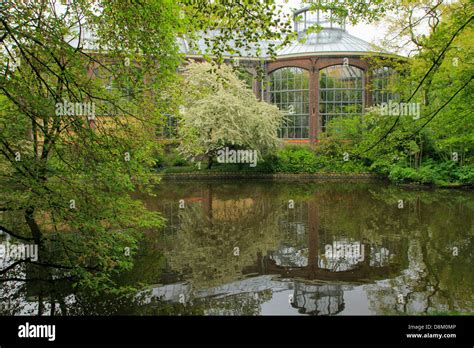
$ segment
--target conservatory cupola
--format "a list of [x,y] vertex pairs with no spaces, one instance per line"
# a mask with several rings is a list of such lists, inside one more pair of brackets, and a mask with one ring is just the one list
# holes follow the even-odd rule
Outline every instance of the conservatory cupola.
[[[312,11],[309,6],[296,11],[295,11],[293,16],[294,22],[294,26],[300,40],[315,44],[330,43],[340,40],[345,30],[345,21],[343,20],[336,19],[331,10],[325,11],[318,10]],[[314,30],[308,30],[311,28],[317,28],[318,26],[322,29],[318,32],[314,32]]]

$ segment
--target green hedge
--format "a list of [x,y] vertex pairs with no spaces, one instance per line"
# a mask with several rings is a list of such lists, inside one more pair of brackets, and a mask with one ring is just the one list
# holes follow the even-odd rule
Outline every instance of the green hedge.
[[279,150],[275,155],[270,158],[270,164],[267,164],[274,172],[287,173],[361,173],[370,171],[362,162],[356,160],[344,161],[343,154],[337,155],[329,154],[322,151],[318,151],[317,145],[313,148],[308,146],[296,145],[289,145]]
[[391,181],[399,183],[414,182],[425,184],[431,184],[443,186],[451,184],[467,184],[472,185],[474,182],[474,166],[472,165],[461,166],[457,163],[452,161],[438,163],[431,160],[427,160],[418,168],[405,167],[395,165],[391,167],[388,177]]
[[372,172],[389,178],[394,183],[415,183],[444,186],[461,185],[474,185],[474,165],[461,166],[457,163],[452,161],[442,162],[436,162],[430,159],[425,159],[422,165],[418,168],[413,168],[404,163],[393,164],[382,159],[372,163],[365,162],[361,160],[353,159],[344,162],[344,148],[334,143],[330,142],[316,145],[287,145],[279,149],[275,153],[264,156],[263,160],[259,160],[256,167],[251,167],[247,164],[223,164],[215,163],[211,170],[207,170],[204,163],[200,171],[195,164],[187,161],[178,154],[174,149],[158,158],[157,168],[160,172],[167,173],[212,172],[295,173],[328,173],[355,174]]

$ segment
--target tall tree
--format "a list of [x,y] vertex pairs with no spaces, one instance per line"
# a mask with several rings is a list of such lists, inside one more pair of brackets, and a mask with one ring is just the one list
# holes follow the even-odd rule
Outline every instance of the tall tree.
[[[146,210],[140,202],[131,198],[129,193],[146,190],[146,185],[152,183],[150,174],[157,145],[155,137],[156,129],[162,122],[162,115],[176,112],[179,95],[176,80],[178,67],[183,60],[178,43],[180,38],[197,38],[199,33],[213,33],[207,54],[218,60],[223,56],[226,43],[232,37],[236,51],[263,38],[277,38],[276,29],[286,30],[273,4],[268,2],[188,1],[157,0],[141,1],[101,1],[78,0],[63,2],[41,0],[20,2],[2,2],[0,13],[1,64],[0,69],[0,229],[25,243],[34,243],[40,247],[40,260],[20,260],[1,270],[2,281],[16,280],[25,281],[36,279],[55,281],[61,278],[72,279],[76,285],[97,290],[117,291],[113,275],[132,266],[132,256],[141,232],[158,227],[163,223],[159,215]],[[234,36],[237,28],[246,28]]]

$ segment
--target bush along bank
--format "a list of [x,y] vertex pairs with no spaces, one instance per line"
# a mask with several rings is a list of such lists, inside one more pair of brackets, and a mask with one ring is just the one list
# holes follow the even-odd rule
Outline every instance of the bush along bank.
[[156,162],[157,171],[164,174],[183,173],[231,173],[296,174],[374,174],[398,184],[413,184],[434,185],[442,187],[473,186],[474,180],[474,167],[470,165],[462,165],[455,161],[438,161],[428,158],[420,165],[416,167],[411,166],[407,161],[401,160],[395,163],[381,159],[374,161],[370,159],[352,156],[349,152],[332,144],[317,144],[312,146],[306,145],[287,145],[280,148],[272,154],[268,154],[259,159],[256,166],[251,166],[247,163],[222,163],[216,162],[209,170],[205,164],[198,161],[188,161],[175,150],[171,150],[166,154],[159,156]]

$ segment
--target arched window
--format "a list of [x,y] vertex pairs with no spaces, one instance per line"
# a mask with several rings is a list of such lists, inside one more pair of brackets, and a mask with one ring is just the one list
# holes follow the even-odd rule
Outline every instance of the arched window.
[[279,137],[285,139],[309,139],[309,73],[303,69],[292,67],[278,69],[270,74],[270,102],[278,106],[285,114],[285,119],[279,131]]
[[361,115],[364,110],[364,74],[363,70],[353,66],[347,65],[338,65],[325,68],[320,71],[319,87],[320,91],[319,107],[319,111],[321,118],[322,126],[322,130],[325,131],[327,125],[330,120],[336,117],[345,116]]

